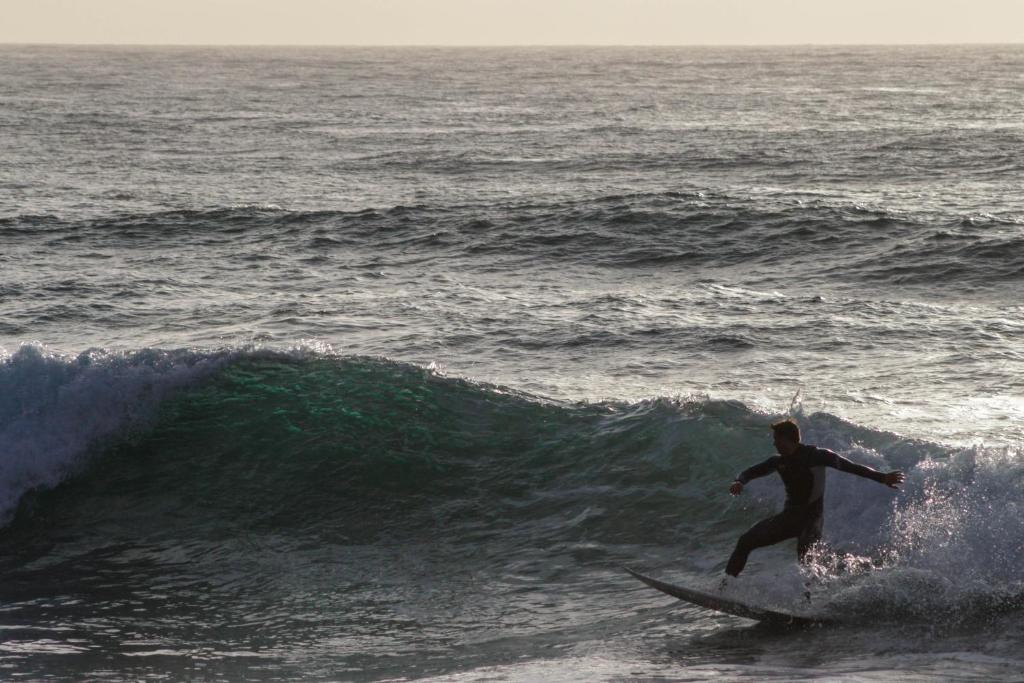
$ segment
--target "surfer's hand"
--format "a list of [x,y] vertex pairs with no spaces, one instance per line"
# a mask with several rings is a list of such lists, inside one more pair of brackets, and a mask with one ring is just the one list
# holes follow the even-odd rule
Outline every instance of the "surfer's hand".
[[891,488],[897,489],[899,484],[903,483],[904,479],[904,473],[900,471],[893,471],[885,474],[884,483]]
[[734,496],[740,494],[742,490],[744,485],[739,481],[734,481],[730,486],[729,490],[730,494]]

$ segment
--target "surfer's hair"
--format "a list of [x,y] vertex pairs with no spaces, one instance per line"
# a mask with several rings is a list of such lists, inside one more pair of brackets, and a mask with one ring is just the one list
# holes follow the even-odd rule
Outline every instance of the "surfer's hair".
[[771,428],[775,435],[797,443],[800,443],[800,431],[799,427],[795,421],[791,419],[788,419],[771,424]]

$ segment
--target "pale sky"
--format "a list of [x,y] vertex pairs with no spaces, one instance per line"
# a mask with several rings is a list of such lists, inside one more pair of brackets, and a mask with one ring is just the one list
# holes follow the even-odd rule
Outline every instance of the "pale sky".
[[306,45],[592,45],[980,43],[1024,43],[1024,0],[0,0],[0,43],[235,44]]

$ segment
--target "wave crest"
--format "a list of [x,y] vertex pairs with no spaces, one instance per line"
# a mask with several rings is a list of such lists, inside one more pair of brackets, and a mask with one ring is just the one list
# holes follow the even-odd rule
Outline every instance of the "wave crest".
[[[317,353],[142,351],[117,355],[94,351],[66,360],[26,346],[2,365],[3,511],[8,520],[22,498],[14,526],[36,537],[38,517],[82,538],[94,533],[157,536],[168,533],[168,519],[190,539],[257,531],[345,543],[376,544],[399,538],[441,538],[454,545],[518,547],[588,547],[599,557],[615,547],[687,547],[690,567],[701,571],[719,565],[745,527],[778,509],[783,491],[774,477],[751,482],[740,499],[731,500],[724,491],[736,472],[771,453],[766,426],[774,417],[737,402],[695,397],[634,402],[563,403],[391,361]],[[1024,539],[1020,493],[1014,485],[1023,471],[1016,453],[955,449],[862,427],[823,413],[799,415],[806,439],[878,469],[903,468],[909,475],[902,494],[849,475],[831,474],[826,502],[826,540],[846,552],[869,555],[898,585],[910,571],[929,578],[923,584],[960,582],[989,592],[1008,591],[1023,579],[1015,555]]]

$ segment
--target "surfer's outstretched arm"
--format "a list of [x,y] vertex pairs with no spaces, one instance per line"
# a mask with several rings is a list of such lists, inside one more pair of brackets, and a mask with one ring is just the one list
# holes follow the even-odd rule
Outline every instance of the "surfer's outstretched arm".
[[821,449],[819,453],[823,460],[822,464],[842,471],[873,480],[893,488],[904,481],[904,474],[900,471],[893,471],[886,473],[878,471],[866,466],[855,463],[831,451]]
[[764,461],[753,466],[740,473],[732,483],[729,490],[732,495],[738,495],[742,490],[743,486],[751,480],[768,475],[776,471],[777,467],[778,456],[772,456]]

